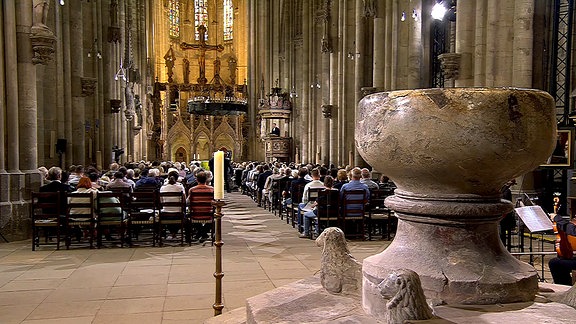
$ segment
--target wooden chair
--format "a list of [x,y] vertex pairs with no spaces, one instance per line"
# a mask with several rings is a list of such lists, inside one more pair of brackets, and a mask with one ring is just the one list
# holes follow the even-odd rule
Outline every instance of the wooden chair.
[[[76,192],[72,193],[68,193],[68,203],[66,217],[66,247],[68,250],[72,242],[72,235],[76,228],[77,233],[88,228],[89,241],[90,249],[94,248],[94,239],[96,220],[94,210],[94,196],[92,192],[84,193],[79,193]],[[81,239],[78,234],[78,239]]]
[[189,192],[189,196],[190,220],[190,224],[199,224],[203,226],[206,224],[210,224],[210,234],[211,244],[214,245],[215,235],[214,208],[212,205],[213,193],[209,192]]
[[325,228],[332,226],[340,226],[340,192],[337,190],[324,190],[319,192],[317,208],[317,219],[313,221],[311,227],[317,222],[319,228],[318,233],[322,233]]
[[277,211],[278,213],[280,218],[283,219],[282,208],[282,192],[284,189],[286,185],[286,183],[289,179],[285,177],[274,181],[272,187],[272,201],[271,206],[275,216],[276,216]]
[[49,241],[49,236],[53,230],[56,236],[56,249],[59,250],[60,246],[62,226],[62,220],[60,192],[32,192],[31,210],[30,214],[32,218],[32,251],[35,251],[35,248],[40,246],[40,236],[39,231],[44,229],[45,245],[51,244]]
[[371,240],[372,236],[376,234],[376,230],[379,229],[383,240],[385,235],[384,232],[386,232],[386,236],[389,241],[390,237],[392,221],[391,210],[385,206],[385,198],[389,196],[390,194],[389,190],[381,189],[371,190],[370,200],[367,206],[368,239]]
[[136,190],[131,193],[131,197],[129,201],[129,216],[127,224],[128,236],[130,239],[131,246],[133,239],[138,240],[142,229],[147,228],[151,231],[152,237],[152,246],[155,246],[157,240],[156,235],[157,231],[156,226],[156,221],[158,209],[158,199],[156,191],[142,191]]
[[363,190],[344,190],[341,202],[341,227],[344,231],[347,237],[352,237],[364,239],[364,231],[365,209],[367,201],[367,197],[365,197],[366,192]]
[[96,200],[97,218],[96,226],[97,232],[97,246],[99,249],[102,245],[102,237],[105,227],[109,230],[112,228],[118,228],[118,234],[122,248],[124,245],[125,237],[124,235],[125,231],[127,208],[128,208],[127,199],[121,191],[111,192],[98,192]]
[[[307,201],[310,202],[315,202],[319,196],[319,192],[326,190],[323,186],[322,188],[309,188],[307,194]],[[303,215],[302,218],[300,214],[299,214],[297,215],[299,222],[298,227],[299,232],[303,232],[303,222],[300,222],[300,220],[303,220]],[[296,206],[296,211],[298,214],[298,206]],[[304,212],[306,211],[300,210],[300,213]]]
[[288,225],[290,219],[291,219],[292,227],[296,227],[296,221],[298,206],[301,201],[302,201],[303,193],[305,185],[306,184],[302,183],[295,186],[295,187],[291,189],[291,206],[289,206],[288,210],[290,213],[291,217],[289,219],[287,216],[287,223]]
[[186,216],[186,198],[184,192],[159,192],[159,200],[160,208],[157,227],[158,231],[156,235],[159,246],[163,246],[163,236],[164,225],[180,225],[180,244],[184,245],[184,240]]

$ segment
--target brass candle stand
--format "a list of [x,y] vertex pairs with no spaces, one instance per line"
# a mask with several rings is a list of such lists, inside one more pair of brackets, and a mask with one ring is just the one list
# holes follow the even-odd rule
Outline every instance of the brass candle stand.
[[214,274],[216,280],[215,291],[215,303],[213,304],[214,312],[214,316],[222,315],[222,310],[224,307],[222,300],[222,277],[225,275],[222,271],[222,257],[221,248],[223,244],[221,231],[222,208],[225,204],[225,202],[220,200],[213,200],[212,205],[216,208],[214,216],[215,220],[215,235],[216,257],[216,268]]

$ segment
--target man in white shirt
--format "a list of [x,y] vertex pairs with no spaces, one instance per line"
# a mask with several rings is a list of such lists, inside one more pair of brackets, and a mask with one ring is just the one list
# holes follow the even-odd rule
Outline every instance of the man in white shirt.
[[303,216],[302,209],[308,204],[309,189],[314,188],[324,188],[324,185],[322,181],[320,181],[320,171],[316,168],[311,171],[312,181],[306,184],[303,191],[303,196],[301,202],[298,207],[298,216],[299,232],[303,224]]

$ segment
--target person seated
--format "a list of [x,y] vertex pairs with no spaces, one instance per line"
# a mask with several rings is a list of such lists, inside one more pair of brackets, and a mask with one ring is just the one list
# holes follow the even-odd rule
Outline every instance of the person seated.
[[[160,189],[160,193],[170,192],[174,192],[181,193],[185,198],[185,189],[183,185],[177,181],[179,175],[177,170],[172,170],[168,175],[167,183],[163,185]],[[168,230],[170,234],[165,238],[168,242],[177,238],[177,233],[180,226],[176,224],[172,224],[167,226]],[[173,206],[163,207],[162,211],[169,212],[180,212],[179,207]],[[178,200],[173,201],[177,197],[168,197],[163,199],[165,200],[162,202],[177,202]],[[161,230],[161,236],[163,233]]]
[[363,168],[362,170],[361,168],[361,174],[362,178],[360,181],[361,183],[366,184],[370,191],[376,190],[379,189],[379,185],[371,179],[371,173],[367,168]]
[[308,182],[304,187],[301,203],[299,203],[298,208],[298,221],[299,229],[302,229],[299,227],[303,226],[303,218],[302,209],[308,204],[309,196],[308,192],[314,188],[324,188],[324,184],[320,180],[320,174],[319,169],[315,168],[311,172],[312,181]]
[[[63,215],[66,213],[67,203],[67,193],[72,192],[72,187],[65,183],[61,182],[62,174],[62,169],[58,167],[51,167],[48,171],[47,178],[50,182],[47,184],[40,187],[39,190],[41,192],[60,192],[60,214]],[[54,211],[49,210],[45,210],[46,213],[53,213]]]
[[[326,201],[327,195],[319,195],[316,201],[313,209],[304,213],[303,218],[304,227],[303,232],[299,237],[302,238],[306,238],[310,236],[310,227],[311,219],[317,218],[318,210],[318,206],[326,205]],[[331,190],[338,191],[338,189],[333,188],[334,180],[329,174],[325,178],[323,183],[325,190]],[[316,237],[319,233],[319,225],[316,221],[315,233]]]
[[112,190],[116,188],[127,188],[130,192],[132,191],[132,187],[129,183],[124,181],[124,175],[125,174],[120,171],[116,171],[114,175],[114,179],[107,185],[107,190]]
[[[361,190],[365,191],[363,198],[364,202],[367,203],[370,196],[370,192],[367,186],[360,182],[361,177],[361,168],[356,167],[351,170],[351,174],[352,180],[348,183],[344,184],[340,190],[340,197],[343,201],[344,197],[344,193],[347,191],[357,190]],[[361,210],[364,206],[358,206],[355,204],[347,204],[347,211],[354,210]],[[349,197],[349,199],[360,199],[360,197]]]
[[[576,269],[576,259],[571,257],[569,258],[559,256],[551,259],[549,262],[549,268],[555,284],[572,286],[573,280],[571,276],[572,271]],[[556,224],[558,231],[563,231],[568,236],[576,236],[576,226],[575,224],[576,220],[570,220],[565,218],[558,214],[552,214],[553,220]]]
[[[205,192],[214,193],[214,189],[212,186],[206,185],[207,180],[207,176],[206,172],[202,171],[196,175],[196,179],[198,183],[195,187],[190,188],[188,196],[190,210],[193,216],[195,212],[198,213],[204,213],[212,211],[212,207],[204,206],[205,205],[198,206],[197,202],[201,199],[208,199],[205,201],[212,201],[212,197],[198,196],[194,196],[194,193]],[[194,224],[196,227],[196,233],[192,241],[200,241],[202,244],[208,237],[208,233],[212,225],[208,223],[204,224]]]

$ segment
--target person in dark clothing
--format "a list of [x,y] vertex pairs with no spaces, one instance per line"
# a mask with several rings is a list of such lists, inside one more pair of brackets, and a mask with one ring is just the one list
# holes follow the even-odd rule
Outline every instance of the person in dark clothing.
[[[504,215],[500,222],[500,238],[503,244],[507,247],[508,251],[511,251],[512,239],[511,232],[516,226],[516,220],[515,215],[513,211]],[[509,201],[512,201],[512,197],[511,186],[516,185],[516,180],[512,179],[503,186],[501,190],[502,198]]]
[[[551,259],[549,262],[549,268],[555,284],[567,285],[572,286],[573,280],[571,276],[573,270],[576,270],[576,259],[572,257],[563,257],[559,256]],[[556,224],[558,231],[562,231],[566,234],[566,238],[569,236],[576,236],[576,226],[573,222],[575,221],[563,217],[559,214],[553,214],[553,220]]]
[[274,123],[273,122],[271,133],[270,131],[270,135],[279,136],[280,136],[280,128]]
[[61,192],[60,199],[60,210],[63,216],[65,214],[67,205],[67,193],[72,192],[72,187],[67,184],[61,182],[62,174],[62,169],[58,167],[51,167],[48,172],[47,179],[51,181],[51,182],[39,188],[40,192]]
[[257,196],[258,206],[261,206],[262,202],[262,191],[264,188],[266,181],[267,178],[272,175],[273,172],[271,171],[269,166],[267,164],[263,165],[263,171],[262,173],[258,175],[257,184],[257,190],[258,188]]

